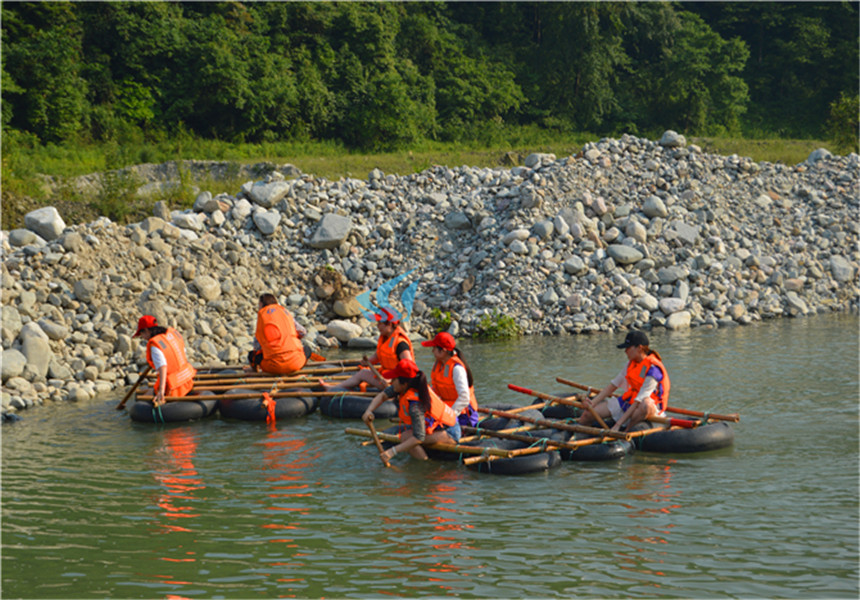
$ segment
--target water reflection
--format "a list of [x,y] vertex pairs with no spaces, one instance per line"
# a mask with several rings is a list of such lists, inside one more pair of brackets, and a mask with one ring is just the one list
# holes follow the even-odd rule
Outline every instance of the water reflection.
[[[197,450],[196,434],[193,429],[179,427],[164,430],[163,435],[163,445],[159,447],[155,454],[156,463],[152,475],[160,485],[162,490],[156,501],[156,505],[163,510],[160,515],[168,520],[157,524],[162,533],[177,532],[191,532],[189,521],[173,521],[179,519],[191,519],[201,516],[189,503],[195,499],[193,491],[205,489],[205,485],[199,476],[192,460]],[[177,562],[193,562],[194,558],[173,558],[163,557],[162,560]]]
[[[463,508],[459,499],[464,492],[463,484],[470,479],[465,472],[446,468],[426,472],[425,485],[417,486],[415,481],[404,481],[403,485],[395,486],[387,485],[384,489],[385,495],[410,498],[411,511],[401,510],[394,516],[382,516],[384,536],[380,541],[393,547],[390,551],[403,565],[392,570],[392,576],[405,578],[414,584],[416,576],[424,578],[429,585],[422,585],[422,590],[439,590],[435,593],[450,594],[463,588],[456,582],[469,579],[473,575],[471,568],[474,564],[475,547],[469,543],[471,536],[473,513]],[[378,589],[375,593],[391,593]]]
[[[306,528],[301,519],[310,515],[312,508],[313,486],[322,486],[321,482],[309,483],[309,475],[320,456],[319,450],[309,448],[305,437],[288,429],[281,429],[273,422],[268,425],[268,431],[265,439],[255,444],[262,447],[262,466],[266,490],[263,512],[265,518],[260,527],[267,532],[263,539],[270,544],[278,544],[292,560],[279,559],[268,562],[267,566],[276,568],[281,576],[274,580],[280,588],[286,583],[303,589],[308,583],[302,573],[308,566],[302,558],[304,554],[298,550],[300,546],[294,536]],[[259,572],[265,577],[274,577],[271,572]]]

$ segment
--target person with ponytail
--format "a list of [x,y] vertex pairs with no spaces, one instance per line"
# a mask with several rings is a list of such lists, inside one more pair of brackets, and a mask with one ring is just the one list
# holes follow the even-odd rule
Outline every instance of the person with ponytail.
[[431,373],[431,387],[457,415],[461,426],[477,426],[479,415],[477,402],[474,389],[474,381],[472,373],[462,354],[461,350],[456,347],[456,342],[453,336],[446,332],[440,332],[431,340],[420,342],[423,347],[431,347],[435,361]]
[[399,361],[394,369],[382,372],[382,376],[391,381],[391,385],[375,396],[362,416],[364,423],[371,423],[374,419],[373,411],[387,400],[397,401],[399,408],[398,413],[402,428],[400,442],[382,453],[383,459],[389,460],[399,453],[408,453],[413,457],[420,460],[427,460],[428,456],[422,446],[437,443],[457,444],[461,435],[461,429],[455,413],[430,387],[424,374],[412,360],[404,359]]
[[[660,356],[655,350],[650,349],[648,336],[642,331],[633,330],[628,333],[623,343],[616,347],[624,350],[629,362],[625,368],[603,389],[592,399],[583,399],[583,403],[589,403],[602,418],[612,417],[615,422],[611,429],[618,432],[625,424],[627,430],[631,430],[633,426],[654,416],[663,416],[667,406],[671,384],[668,374]],[[579,419],[579,424],[588,425],[595,421],[589,410],[583,412]],[[627,389],[621,396],[610,398],[611,394],[626,384]]]

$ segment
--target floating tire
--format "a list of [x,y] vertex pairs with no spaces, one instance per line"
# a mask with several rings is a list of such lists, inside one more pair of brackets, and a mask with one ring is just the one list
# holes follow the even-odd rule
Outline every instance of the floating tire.
[[[356,396],[345,393],[338,396],[324,396],[318,398],[319,409],[322,414],[330,417],[348,419],[360,419],[372,401],[373,397]],[[391,419],[397,415],[398,409],[396,402],[386,401],[381,404],[373,413],[376,419]]]
[[[510,458],[498,458],[485,462],[469,465],[469,468],[484,473],[504,475],[522,475],[546,471],[561,464],[562,460],[559,452],[550,450],[533,454],[518,456]],[[463,445],[495,448],[506,450],[512,450],[526,448],[529,444],[513,440],[490,438],[464,444]]]
[[[262,394],[253,398],[239,399],[220,398],[219,409],[222,417],[251,421],[265,421],[269,414],[263,403]],[[299,418],[311,414],[317,407],[317,401],[312,391],[308,390],[289,390],[297,392],[306,392],[307,396],[274,398],[276,403],[275,412],[275,419],[279,420]],[[225,395],[244,393],[256,393],[252,390],[243,390],[236,389],[227,391]]]
[[[734,443],[734,430],[727,422],[719,421],[691,429],[675,429],[658,432],[635,438],[635,445],[638,450],[645,452],[670,453],[689,453],[711,451],[729,447]],[[645,429],[653,427],[652,423],[644,422],[634,427],[634,431]]]
[[211,400],[168,402],[156,409],[150,401],[135,401],[129,409],[130,418],[135,422],[156,423],[178,422],[198,420],[211,416],[218,406],[218,399]]

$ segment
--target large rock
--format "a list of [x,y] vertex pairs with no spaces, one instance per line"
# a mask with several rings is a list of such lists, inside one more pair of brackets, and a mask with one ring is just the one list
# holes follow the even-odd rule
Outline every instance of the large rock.
[[362,328],[358,325],[349,321],[341,320],[332,320],[327,324],[326,331],[326,335],[336,337],[340,342],[345,343],[352,339],[361,336]]
[[455,230],[466,230],[471,228],[471,222],[466,214],[461,211],[454,211],[445,215],[445,226],[450,229]]
[[98,289],[98,284],[96,280],[92,279],[84,279],[75,282],[74,287],[74,294],[76,299],[81,302],[88,303],[92,301]]
[[668,211],[662,199],[657,196],[651,195],[643,202],[642,210],[648,218],[653,218],[657,217],[664,218],[668,216]]
[[607,251],[609,255],[615,262],[615,263],[623,265],[634,264],[643,259],[644,257],[643,253],[632,247],[619,244],[613,244],[608,246]]
[[27,357],[18,350],[13,349],[3,350],[2,355],[2,380],[5,383],[9,378],[21,375],[27,363]]
[[680,311],[672,314],[666,319],[665,326],[667,329],[676,330],[689,328],[691,324],[692,316],[689,311]]
[[336,300],[333,306],[334,311],[339,317],[348,318],[355,317],[361,315],[363,307],[361,305],[355,298],[350,298],[346,300]]
[[684,136],[672,130],[666,130],[659,141],[659,144],[664,147],[675,148],[686,146],[686,140]]
[[842,256],[834,255],[830,257],[830,267],[833,278],[840,282],[845,283],[852,281],[854,278],[855,268]]
[[201,275],[194,279],[193,284],[197,291],[200,297],[207,301],[213,301],[220,297],[221,293],[221,286],[215,279],[207,275]]
[[24,337],[21,347],[21,352],[27,359],[26,367],[41,377],[45,377],[48,372],[48,368],[51,361],[54,356],[47,339],[34,335]]
[[290,183],[283,181],[276,181],[269,183],[260,181],[244,188],[246,196],[253,202],[265,208],[270,208],[286,197],[290,190]]
[[265,235],[271,235],[276,231],[281,219],[281,215],[278,211],[272,210],[257,210],[253,216],[253,220],[258,229]]
[[324,249],[337,248],[348,236],[353,226],[351,218],[336,214],[330,213],[323,216],[317,228],[310,239],[309,244],[312,248]]
[[9,235],[9,242],[12,247],[21,247],[33,244],[42,246],[46,244],[45,240],[40,237],[34,232],[28,229],[13,229]]
[[56,208],[52,207],[44,207],[30,212],[25,215],[25,226],[29,229],[33,231],[46,241],[52,241],[58,238],[65,228],[65,224]]

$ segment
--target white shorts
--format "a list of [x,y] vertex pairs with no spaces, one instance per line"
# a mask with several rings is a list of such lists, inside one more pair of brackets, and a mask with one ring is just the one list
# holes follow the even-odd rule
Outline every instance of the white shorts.
[[[615,421],[619,421],[631,404],[621,399],[621,397],[614,397],[607,400],[608,405],[612,419]],[[659,412],[659,410],[655,416],[665,416],[665,412]]]
[[616,421],[620,420],[630,405],[619,397],[612,397],[607,400],[608,405],[612,419]]

